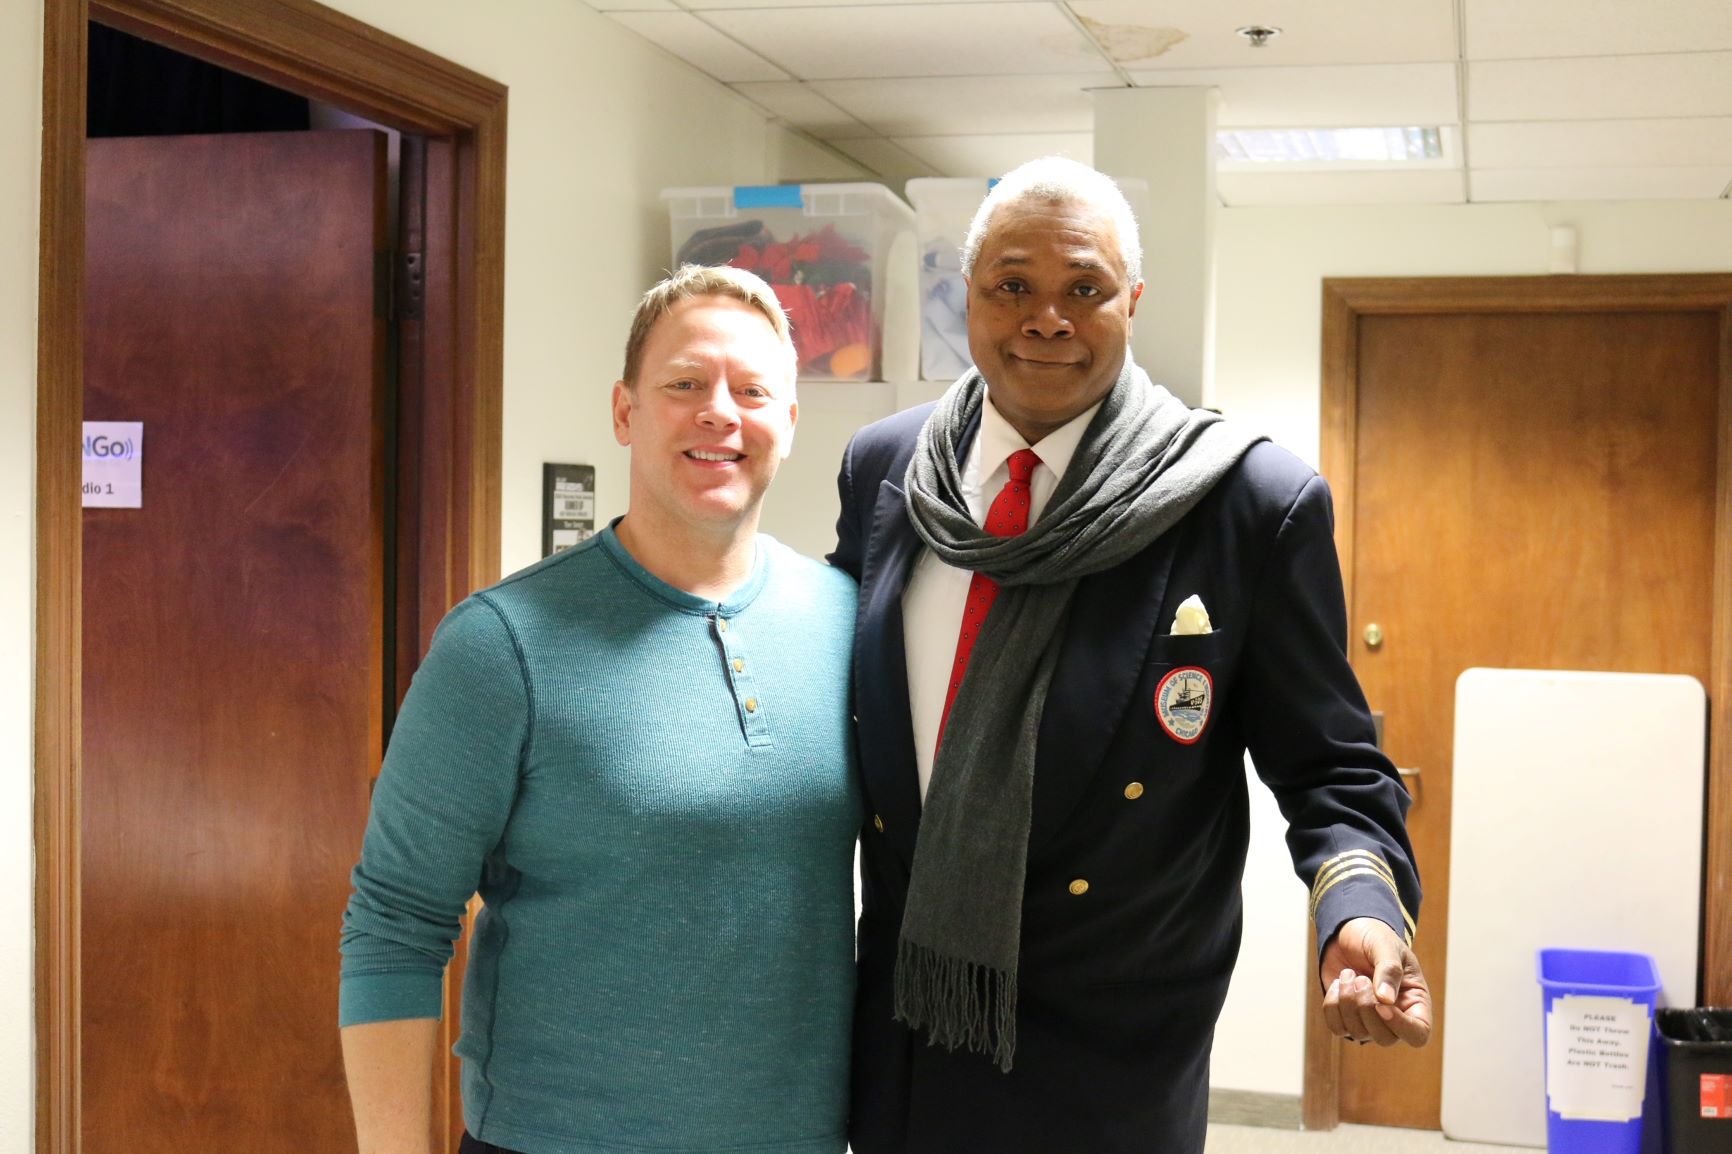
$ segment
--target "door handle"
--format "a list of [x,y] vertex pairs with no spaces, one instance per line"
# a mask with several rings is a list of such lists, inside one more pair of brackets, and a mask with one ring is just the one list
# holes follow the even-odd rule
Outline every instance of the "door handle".
[[[1421,768],[1396,768],[1415,805],[1420,799],[1420,784]],[[1382,710],[1372,710],[1371,715],[1373,721],[1376,747],[1381,750],[1383,746],[1384,714]]]
[[1421,799],[1421,785],[1420,780],[1422,772],[1421,768],[1409,768],[1397,767],[1397,772],[1411,796],[1414,803],[1418,804]]

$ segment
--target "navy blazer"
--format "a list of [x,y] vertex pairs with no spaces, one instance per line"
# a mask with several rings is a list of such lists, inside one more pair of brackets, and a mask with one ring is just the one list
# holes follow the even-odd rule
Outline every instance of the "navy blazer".
[[[855,667],[855,704],[865,804],[851,1130],[854,1154],[1201,1154],[1205,1137],[1209,1046],[1240,943],[1240,884],[1249,829],[1245,751],[1286,817],[1295,869],[1309,886],[1321,942],[1350,916],[1375,915],[1410,937],[1421,894],[1404,825],[1408,796],[1375,742],[1372,718],[1346,657],[1344,600],[1326,482],[1285,450],[1259,442],[1176,527],[1128,562],[1079,583],[1038,735],[1019,965],[1018,1039],[1013,1071],[1002,1074],[985,1055],[936,1048],[892,1019],[892,980],[897,941],[921,814],[909,704],[901,599],[922,544],[905,513],[903,477],[931,404],[886,418],[855,434],[841,467],[838,544],[830,560],[860,581]],[[1215,627],[1205,635],[1170,635],[1178,604],[1200,594]],[[1174,671],[1181,685],[1209,695],[1206,718],[1173,712]]]

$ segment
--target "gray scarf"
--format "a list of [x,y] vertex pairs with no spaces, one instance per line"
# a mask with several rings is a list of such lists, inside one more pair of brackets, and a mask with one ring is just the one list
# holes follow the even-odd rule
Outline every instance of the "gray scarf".
[[1095,415],[1040,519],[1019,537],[996,538],[977,526],[964,498],[957,442],[983,403],[983,380],[973,368],[948,390],[923,428],[905,479],[907,510],[917,532],[940,561],[993,577],[1002,587],[974,647],[943,736],[921,818],[895,972],[895,1016],[914,1028],[926,1028],[930,1042],[987,1053],[1004,1072],[1011,1069],[1015,1046],[1017,968],[1037,735],[1073,592],[1080,578],[1115,567],[1145,549],[1184,516],[1257,440],[1210,412],[1190,409],[1149,379],[1127,356],[1124,369]]

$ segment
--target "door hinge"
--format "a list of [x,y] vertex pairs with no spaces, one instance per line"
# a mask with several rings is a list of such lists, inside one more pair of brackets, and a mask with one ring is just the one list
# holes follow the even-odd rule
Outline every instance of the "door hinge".
[[423,314],[424,302],[424,254],[417,252],[403,253],[399,267],[401,282],[397,287],[396,298],[399,320],[420,320]]

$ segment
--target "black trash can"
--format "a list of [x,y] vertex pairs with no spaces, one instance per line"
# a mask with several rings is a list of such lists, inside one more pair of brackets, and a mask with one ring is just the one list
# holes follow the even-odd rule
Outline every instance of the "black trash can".
[[1656,1025],[1661,1044],[1665,1094],[1665,1149],[1668,1154],[1732,1154],[1732,1009],[1668,1009],[1657,1012]]

